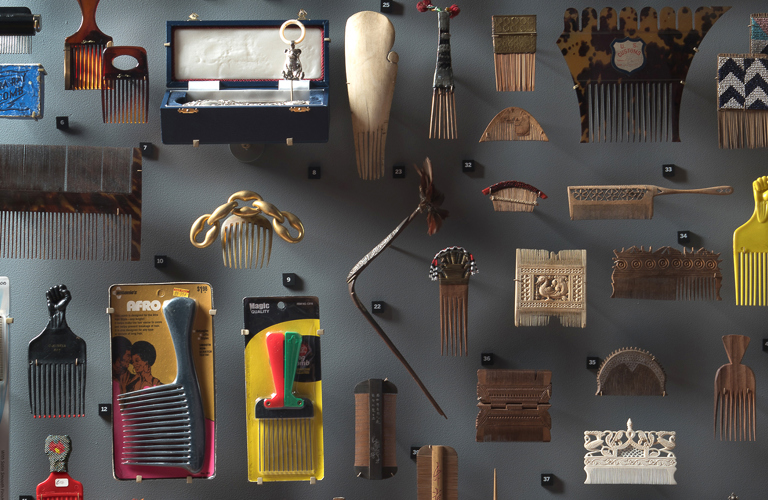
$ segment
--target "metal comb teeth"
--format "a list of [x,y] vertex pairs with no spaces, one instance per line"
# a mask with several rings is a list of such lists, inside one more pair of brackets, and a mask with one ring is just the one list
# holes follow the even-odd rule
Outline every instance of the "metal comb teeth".
[[31,37],[27,36],[0,36],[0,53],[5,54],[31,54]]
[[266,258],[266,266],[270,260],[273,236],[272,226],[266,218],[260,215],[244,217],[232,215],[223,222],[221,232],[222,253],[224,265],[231,268],[249,268],[264,267]]
[[182,467],[194,475],[202,471],[205,455],[205,420],[199,386],[192,356],[191,336],[196,304],[192,298],[177,297],[163,303],[163,311],[176,353],[177,373],[176,378],[172,383],[125,393],[118,396],[124,441],[122,463],[129,465]]
[[259,453],[260,469],[263,473],[276,474],[315,474],[313,456],[312,424],[313,418],[281,418],[279,419],[259,419],[260,448]]

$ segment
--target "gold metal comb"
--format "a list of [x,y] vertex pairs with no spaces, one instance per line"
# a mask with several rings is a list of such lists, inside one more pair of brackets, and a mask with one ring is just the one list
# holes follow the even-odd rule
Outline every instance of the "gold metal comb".
[[[289,243],[296,243],[302,240],[304,235],[304,228],[299,218],[289,212],[281,211],[253,191],[242,190],[231,195],[226,203],[220,206],[211,214],[204,214],[195,221],[190,230],[190,241],[196,248],[207,248],[221,234],[222,254],[224,265],[231,268],[250,268],[263,267],[270,260],[273,236],[273,232]],[[198,242],[197,238],[206,224],[210,226],[202,242]],[[284,225],[285,221],[299,233],[294,238]],[[239,206],[239,201],[252,202],[251,206]],[[272,217],[271,225],[266,216]]]

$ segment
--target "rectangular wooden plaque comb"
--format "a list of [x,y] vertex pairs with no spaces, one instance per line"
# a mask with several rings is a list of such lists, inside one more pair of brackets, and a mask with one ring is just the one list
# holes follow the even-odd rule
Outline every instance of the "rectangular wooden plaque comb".
[[396,405],[397,389],[395,385],[386,379],[369,379],[356,385],[355,390],[355,470],[357,477],[362,477],[368,479],[385,479],[393,476],[397,473],[396,450]]
[[141,155],[138,148],[29,145],[0,145],[0,258],[99,260],[139,260],[141,241],[141,194],[142,190]]
[[551,406],[549,402],[552,390],[551,378],[553,373],[548,370],[523,370],[481,369],[477,371],[478,380],[477,391],[479,413],[476,419],[476,442],[515,441],[550,441],[551,418],[548,411]]

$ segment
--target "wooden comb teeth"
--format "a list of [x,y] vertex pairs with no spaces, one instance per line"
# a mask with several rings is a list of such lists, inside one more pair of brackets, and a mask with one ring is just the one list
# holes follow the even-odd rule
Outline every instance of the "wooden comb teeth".
[[[104,123],[147,123],[149,106],[149,89],[147,55],[145,48],[130,46],[111,46],[104,50],[101,62],[101,83],[102,113]],[[135,67],[128,69],[120,69],[114,65],[115,58],[124,56],[133,58],[137,61]]]
[[467,355],[467,339],[468,321],[467,317],[468,301],[468,284],[470,275],[477,273],[474,257],[463,248],[454,246],[446,248],[437,253],[433,259],[430,269],[429,275],[432,280],[438,280],[440,285],[440,315],[441,337],[441,355],[448,353],[455,355]]

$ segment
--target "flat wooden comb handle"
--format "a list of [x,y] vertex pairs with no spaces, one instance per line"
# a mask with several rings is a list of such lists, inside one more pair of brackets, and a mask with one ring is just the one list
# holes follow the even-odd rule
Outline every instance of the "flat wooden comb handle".
[[730,186],[720,186],[695,189],[670,189],[653,186],[651,190],[654,196],[673,194],[697,194],[720,195],[729,195],[733,193],[733,188]]

